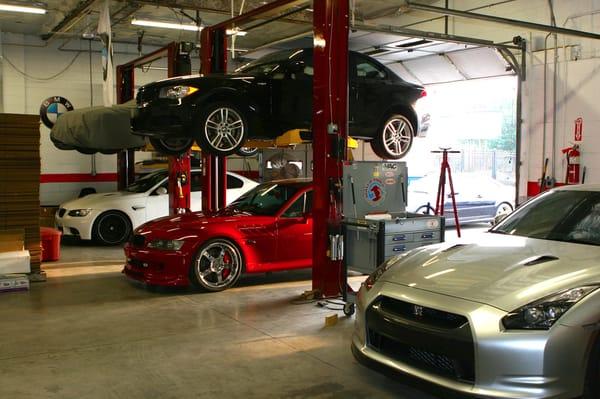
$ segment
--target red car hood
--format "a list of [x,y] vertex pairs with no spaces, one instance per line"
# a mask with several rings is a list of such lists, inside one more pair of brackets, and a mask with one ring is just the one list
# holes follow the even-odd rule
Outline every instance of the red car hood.
[[186,213],[181,215],[165,217],[153,220],[142,225],[136,230],[136,234],[141,234],[150,237],[154,237],[164,239],[177,239],[189,233],[196,233],[216,227],[222,228],[229,225],[240,228],[241,227],[263,225],[274,219],[270,216],[259,216],[246,213],[233,212],[226,210],[210,214],[206,214],[201,212]]

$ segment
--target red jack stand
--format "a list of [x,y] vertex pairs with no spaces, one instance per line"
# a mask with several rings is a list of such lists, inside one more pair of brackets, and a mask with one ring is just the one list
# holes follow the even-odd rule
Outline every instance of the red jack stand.
[[460,151],[452,151],[448,148],[442,148],[441,151],[430,151],[433,153],[442,153],[442,160],[437,195],[436,200],[435,215],[444,216],[445,196],[446,174],[450,189],[450,193],[449,195],[452,201],[453,210],[457,235],[460,239],[461,235],[460,226],[457,209],[455,195],[452,178],[450,165],[448,161],[448,153],[460,153]]

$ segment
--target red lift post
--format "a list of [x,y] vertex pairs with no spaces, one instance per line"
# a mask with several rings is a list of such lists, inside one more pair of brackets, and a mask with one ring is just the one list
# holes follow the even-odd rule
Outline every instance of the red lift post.
[[[226,203],[227,177],[226,172],[227,167],[226,162],[226,157],[221,157],[202,152],[203,183],[202,188],[202,210],[205,212],[212,212],[224,207]],[[201,74],[206,75],[211,73],[226,72],[227,68],[227,44],[226,27],[221,27],[216,26],[203,29],[201,33]]]
[[[314,2],[314,65],[313,96],[313,171],[314,189],[313,212],[313,289],[322,297],[338,296],[344,286],[342,279],[342,258],[334,255],[330,241],[336,236],[340,241],[342,213],[341,197],[342,167],[347,154],[348,88],[348,44],[349,22],[349,0],[323,0]],[[307,0],[278,0],[202,30],[202,74],[226,71],[227,43],[226,29],[243,28],[242,24],[249,20],[274,16],[295,6],[306,4]],[[203,210],[213,210],[225,204],[225,160],[203,154],[204,185]]]
[[313,180],[314,188],[313,211],[313,289],[322,297],[338,296],[346,285],[342,280],[342,258],[334,255],[336,242],[332,237],[341,236],[342,208],[342,172],[347,153],[348,121],[348,46],[349,24],[349,0],[323,0],[314,2],[314,13],[313,17],[314,33],[313,122]]
[[[117,103],[124,103],[134,98],[135,86],[135,69],[162,58],[167,58],[168,66],[167,77],[174,77],[182,74],[177,65],[177,59],[179,52],[179,44],[174,42],[153,52],[122,65],[117,66]],[[170,214],[177,214],[189,210],[191,206],[191,194],[189,181],[191,169],[190,151],[178,157],[169,156],[169,206]],[[121,151],[118,156],[118,190],[124,189],[134,181],[134,154],[133,150]]]

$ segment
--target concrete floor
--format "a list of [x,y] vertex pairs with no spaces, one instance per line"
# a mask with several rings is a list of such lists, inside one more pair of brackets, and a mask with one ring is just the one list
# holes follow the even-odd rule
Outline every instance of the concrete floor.
[[[449,397],[405,378],[389,378],[365,368],[354,360],[349,349],[353,318],[345,318],[341,311],[321,308],[314,303],[298,303],[299,294],[311,288],[310,271],[304,271],[244,277],[236,288],[217,294],[204,294],[186,290],[163,290],[152,292],[128,282],[121,274],[122,249],[65,241],[61,261],[44,265],[49,281],[34,284],[29,292],[0,294],[0,398],[351,398],[411,398],[428,399]],[[337,314],[341,317],[335,326],[325,327],[325,316]],[[481,231],[481,227],[465,231],[471,237]],[[354,277],[352,283],[357,284],[365,277]]]

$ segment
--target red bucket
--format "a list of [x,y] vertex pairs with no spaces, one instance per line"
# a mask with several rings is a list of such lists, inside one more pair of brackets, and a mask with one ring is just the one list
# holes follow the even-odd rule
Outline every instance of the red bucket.
[[58,230],[53,228],[45,227],[41,227],[40,231],[42,250],[42,261],[55,261],[59,260],[60,256],[60,247],[61,237],[62,233]]

